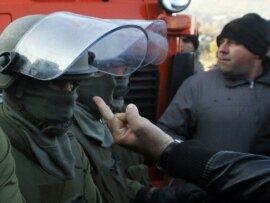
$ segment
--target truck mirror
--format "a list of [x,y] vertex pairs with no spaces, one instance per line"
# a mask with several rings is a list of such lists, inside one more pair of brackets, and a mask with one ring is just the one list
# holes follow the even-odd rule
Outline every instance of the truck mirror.
[[160,5],[164,8],[163,9],[169,13],[175,13],[180,12],[187,8],[189,5],[191,1],[192,0],[159,0]]

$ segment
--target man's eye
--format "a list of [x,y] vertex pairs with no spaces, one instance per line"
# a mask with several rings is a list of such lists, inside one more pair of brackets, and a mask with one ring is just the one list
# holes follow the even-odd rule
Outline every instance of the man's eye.
[[239,42],[234,40],[230,40],[229,43],[232,44],[239,45],[240,43]]
[[225,41],[224,39],[220,39],[218,42],[219,46],[220,45]]

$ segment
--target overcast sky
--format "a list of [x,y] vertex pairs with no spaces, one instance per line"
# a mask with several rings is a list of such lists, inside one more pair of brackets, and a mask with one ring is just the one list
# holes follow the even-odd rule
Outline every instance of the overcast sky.
[[245,14],[250,12],[254,12],[259,14],[263,17],[269,19],[270,19],[270,0],[191,0],[191,2],[188,9],[183,12],[187,12],[185,13],[200,14],[216,15],[218,14],[232,16],[232,18],[239,17]]
[[192,0],[188,8],[182,12],[188,14],[192,15],[196,17],[201,26],[203,25],[210,24],[214,30],[218,33],[226,23],[233,19],[240,17],[247,13],[257,13],[266,19],[270,19],[270,0]]

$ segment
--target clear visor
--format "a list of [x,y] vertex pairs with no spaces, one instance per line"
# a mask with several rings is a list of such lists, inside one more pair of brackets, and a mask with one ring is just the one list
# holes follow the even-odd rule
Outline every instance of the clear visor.
[[[15,71],[19,72],[30,77],[40,80],[51,80],[56,78],[65,73],[76,74],[76,68],[83,70],[85,74],[99,71],[119,75],[128,74],[134,71],[143,64],[147,56],[148,44],[148,37],[145,31],[140,26],[134,25],[121,25],[106,20],[79,15],[71,13],[61,12],[56,12],[45,17],[31,28],[23,37],[19,42],[15,48],[15,52],[19,53],[22,63]],[[88,51],[93,52],[95,56],[91,65],[86,64],[82,67],[73,66],[78,59]]]
[[147,54],[148,44],[148,40],[146,32],[142,28],[135,25],[121,25],[121,30],[114,31],[114,33],[111,33],[104,38],[96,43],[95,43],[89,48],[89,52],[94,53],[95,57],[91,65],[97,68],[100,72],[104,72],[113,75],[125,75],[130,74],[142,66]]
[[148,46],[147,55],[143,63],[143,65],[153,64],[154,65],[158,65],[162,63],[167,57],[168,51],[167,28],[165,21],[161,20],[131,20],[113,19],[115,20],[108,20],[108,22],[116,23],[120,26],[121,26],[129,24],[136,25],[142,28],[147,32],[148,38]]

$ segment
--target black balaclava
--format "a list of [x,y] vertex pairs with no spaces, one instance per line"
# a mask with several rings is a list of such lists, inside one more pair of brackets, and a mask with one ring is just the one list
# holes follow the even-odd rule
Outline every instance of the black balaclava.
[[69,135],[66,132],[71,124],[72,123],[73,111],[76,99],[76,91],[69,92],[52,89],[48,84],[48,82],[43,82],[21,78],[23,79],[18,79],[8,88],[4,90],[4,96],[3,111],[8,122],[12,123],[20,129],[21,134],[15,135],[10,134],[10,137],[23,139],[27,145],[22,144],[22,149],[20,145],[15,147],[34,158],[45,171],[64,180],[73,178],[75,174],[75,162],[76,160],[73,154],[71,142],[73,138]]
[[[70,92],[52,89],[47,82],[43,82],[30,79],[18,79],[13,86],[4,91],[8,94],[9,101],[6,102],[10,103],[11,102],[20,113],[37,127],[41,131],[46,134],[52,136],[56,136],[60,134],[64,134],[72,124],[73,108],[74,110],[75,103],[77,96],[76,91],[74,90]],[[15,94],[12,96],[10,95]]]
[[100,96],[110,107],[113,101],[113,94],[116,83],[114,77],[110,75],[104,74],[104,75],[97,77],[93,77],[80,81],[80,84],[78,89],[77,90],[78,98],[78,102],[79,102],[88,108],[87,110],[91,112],[91,114],[96,115],[94,116],[100,117],[100,114],[98,109],[92,98],[94,97],[92,96]]
[[88,137],[92,140],[94,140],[99,143],[103,147],[108,147],[112,145],[113,139],[109,130],[105,122],[101,119],[100,114],[96,105],[93,101],[92,96],[99,96],[103,98],[106,103],[107,103],[110,107],[113,99],[113,93],[116,83],[113,76],[107,75],[103,75],[98,77],[92,77],[88,79],[81,81],[79,87],[77,91],[78,93],[78,97],[77,104],[75,108],[75,113],[74,115],[76,123],[80,128],[83,134]]

